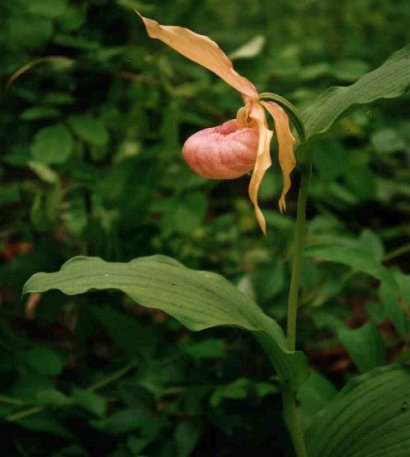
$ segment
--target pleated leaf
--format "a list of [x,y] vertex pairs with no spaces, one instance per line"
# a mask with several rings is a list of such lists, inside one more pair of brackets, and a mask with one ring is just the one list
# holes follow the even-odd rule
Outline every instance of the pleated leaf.
[[314,417],[306,433],[306,440],[309,457],[408,457],[410,448],[410,369],[406,367],[390,367],[381,369],[377,369],[352,381],[334,397],[332,401]]
[[329,129],[336,119],[351,106],[357,104],[366,104],[380,98],[391,98],[396,97],[404,93],[410,87],[410,45],[408,45],[392,54],[390,58],[378,68],[364,75],[352,85],[344,87],[331,87],[324,91],[311,106],[306,109],[302,114],[305,125],[306,134],[307,138],[324,132]]
[[286,349],[286,340],[282,330],[276,322],[265,314],[256,304],[220,275],[208,272],[191,270],[173,259],[163,256],[152,256],[135,259],[128,263],[108,263],[99,258],[87,257],[76,257],[65,263],[59,272],[51,273],[38,273],[30,278],[24,288],[24,293],[44,292],[51,289],[57,289],[68,295],[80,294],[90,290],[119,289],[140,305],[162,310],[174,317],[191,330],[197,331],[216,326],[234,326],[253,332],[268,354],[282,382],[290,384],[295,392],[308,375],[308,371],[305,356],[299,352],[291,352]]

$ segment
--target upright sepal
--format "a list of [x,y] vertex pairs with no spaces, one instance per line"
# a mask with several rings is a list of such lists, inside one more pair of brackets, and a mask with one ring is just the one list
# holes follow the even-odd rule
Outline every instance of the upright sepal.
[[254,85],[248,80],[236,72],[231,61],[215,42],[206,36],[198,34],[186,28],[177,26],[167,26],[159,24],[157,21],[144,17],[136,10],[136,12],[142,20],[147,30],[148,35],[152,38],[160,40],[187,58],[206,68],[214,73],[238,91],[246,96],[256,98],[258,94]]

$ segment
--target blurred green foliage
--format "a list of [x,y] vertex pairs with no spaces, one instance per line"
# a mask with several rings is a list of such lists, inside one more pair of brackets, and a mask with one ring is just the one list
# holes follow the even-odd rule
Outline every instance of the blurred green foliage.
[[[260,91],[276,91],[304,109],[326,86],[349,84],[410,41],[410,3],[405,0],[352,0],[329,2],[315,0],[246,2],[246,8],[231,0],[172,1],[94,0],[3,0],[0,5],[1,106],[0,127],[0,290],[1,454],[9,456],[151,456],[155,457],[232,456],[251,450],[256,455],[286,455],[288,447],[280,413],[280,398],[266,358],[251,338],[235,330],[215,330],[193,335],[162,313],[138,309],[117,293],[68,298],[56,293],[20,300],[21,286],[33,272],[56,270],[69,256],[85,254],[124,261],[147,254],[168,254],[190,266],[224,273],[279,321],[284,322],[297,183],[296,171],[285,217],[278,214],[276,207],[281,181],[276,160],[263,185],[262,198],[269,229],[267,237],[260,236],[246,192],[248,178],[222,182],[206,181],[192,174],[180,158],[181,143],[193,132],[233,117],[241,103],[236,93],[209,73],[148,38],[132,7],[165,24],[180,24],[214,38],[233,59],[237,70],[254,82]],[[313,247],[324,242],[355,250],[360,259],[355,263],[343,253],[324,264],[307,255],[304,272],[299,346],[307,351],[312,367],[322,373],[300,397],[307,416],[332,398],[334,386],[340,387],[351,375],[407,356],[409,299],[408,263],[403,255],[408,251],[410,121],[407,96],[356,110],[338,123],[317,147],[310,206],[309,243]],[[401,291],[391,289],[359,262],[364,256],[395,275]],[[319,399],[315,388],[325,392]]]

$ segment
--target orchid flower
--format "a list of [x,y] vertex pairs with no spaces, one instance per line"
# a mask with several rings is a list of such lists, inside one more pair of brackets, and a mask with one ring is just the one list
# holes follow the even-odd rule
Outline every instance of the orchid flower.
[[241,94],[245,105],[237,112],[236,119],[230,120],[219,126],[202,130],[191,136],[186,142],[183,148],[183,156],[192,170],[201,176],[212,179],[234,179],[253,170],[248,191],[250,199],[255,209],[256,218],[263,232],[266,233],[266,222],[258,203],[258,193],[263,178],[267,170],[271,165],[270,147],[273,131],[269,129],[265,109],[272,116],[279,145],[279,162],[283,176],[283,187],[279,202],[279,208],[282,213],[286,208],[285,197],[291,186],[290,175],[296,164],[294,152],[295,138],[291,132],[287,113],[278,103],[264,100],[250,81],[236,72],[231,61],[215,42],[206,36],[198,34],[186,28],[175,26],[164,26],[154,20],[146,18],[136,11],[143,21],[149,36],[163,42],[187,58],[213,72]]

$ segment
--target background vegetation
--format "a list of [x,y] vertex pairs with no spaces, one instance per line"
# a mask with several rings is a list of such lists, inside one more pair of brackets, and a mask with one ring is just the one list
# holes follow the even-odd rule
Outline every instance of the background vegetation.
[[[132,7],[165,24],[179,24],[214,38],[231,56],[239,72],[254,81],[259,90],[278,92],[303,109],[328,85],[348,85],[409,41],[410,4],[404,0],[353,0],[327,2],[318,0],[237,2],[233,0],[170,0],[135,2],[128,0],[3,0],[0,5],[1,106],[0,127],[0,373],[1,454],[9,456],[133,456],[166,457],[233,456],[251,450],[256,456],[287,455],[289,445],[281,418],[280,396],[267,359],[251,337],[233,329],[214,330],[192,335],[165,314],[136,307],[118,293],[97,293],[71,298],[56,292],[21,299],[22,284],[36,271],[54,271],[72,255],[93,255],[120,261],[157,253],[171,255],[191,267],[220,272],[257,300],[266,312],[284,324],[296,186],[288,198],[288,214],[280,217],[276,206],[282,180],[275,163],[264,183],[262,197],[269,228],[267,237],[261,237],[246,193],[248,178],[221,182],[206,181],[192,174],[181,158],[181,144],[192,132],[233,118],[240,103],[237,93],[214,76],[148,38]],[[357,109],[337,124],[317,147],[309,212],[309,245],[327,242],[360,251],[365,256],[392,269],[401,287],[400,297],[390,295],[375,279],[345,265],[319,262],[314,256],[305,259],[299,345],[308,354],[311,367],[318,371],[319,398],[305,392],[300,399],[307,418],[353,375],[406,357],[410,297],[408,251],[410,121],[407,97]],[[385,320],[383,306],[399,300],[402,311]]]

